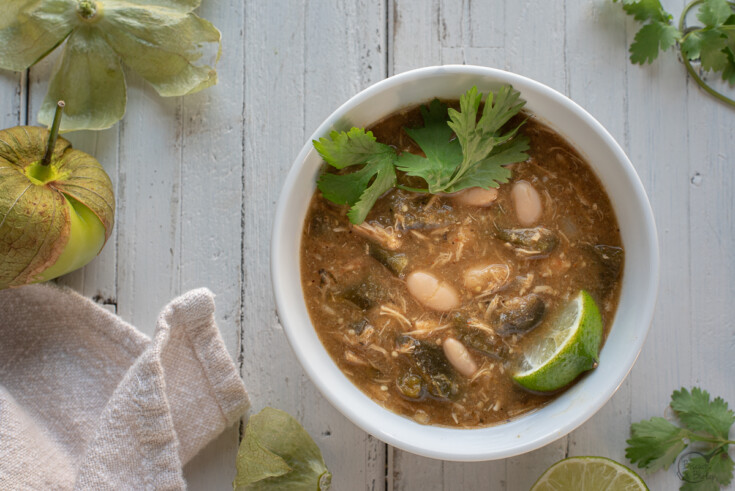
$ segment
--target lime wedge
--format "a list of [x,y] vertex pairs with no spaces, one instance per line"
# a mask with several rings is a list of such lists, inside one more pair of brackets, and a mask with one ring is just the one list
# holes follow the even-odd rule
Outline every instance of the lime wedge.
[[560,461],[549,467],[533,486],[530,491],[556,491],[560,490],[593,491],[605,490],[610,491],[647,491],[648,488],[645,483],[637,474],[627,467],[607,458],[599,457],[572,457]]
[[569,384],[580,374],[597,366],[598,354],[602,340],[603,328],[599,310],[593,299],[586,291],[582,291],[564,307],[560,313],[529,345],[524,347],[522,362],[513,377],[516,382],[527,389],[540,392],[555,391]]

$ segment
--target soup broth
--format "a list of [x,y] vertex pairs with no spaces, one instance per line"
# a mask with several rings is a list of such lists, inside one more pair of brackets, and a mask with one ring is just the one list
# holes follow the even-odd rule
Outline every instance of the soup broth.
[[[357,387],[388,409],[422,423],[460,427],[475,427],[499,423],[544,405],[558,394],[534,394],[515,384],[511,376],[527,343],[544,334],[544,325],[582,289],[590,293],[599,307],[606,335],[615,314],[623,264],[622,240],[609,199],[587,162],[561,136],[529,114],[520,115],[527,120],[520,132],[530,138],[529,160],[511,165],[512,179],[492,192],[475,190],[443,197],[393,189],[380,198],[362,225],[352,226],[346,216],[346,207],[335,205],[316,192],[307,213],[301,242],[301,277],[306,304],[314,327],[332,359]],[[418,106],[394,114],[370,127],[378,141],[395,146],[399,152],[422,153],[402,128],[421,125]],[[398,182],[407,186],[420,186],[421,181],[401,174]]]

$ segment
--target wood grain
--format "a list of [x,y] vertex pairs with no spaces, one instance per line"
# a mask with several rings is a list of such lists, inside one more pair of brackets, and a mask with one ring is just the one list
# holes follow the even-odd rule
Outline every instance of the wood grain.
[[[68,136],[75,146],[96,156],[111,176],[117,196],[117,224],[103,253],[85,268],[60,279],[123,317],[150,334],[160,308],[178,293],[203,285],[216,293],[218,323],[229,352],[239,364],[255,411],[271,405],[293,413],[316,439],[334,476],[334,490],[526,490],[548,465],[568,455],[603,455],[625,463],[624,449],[631,422],[663,414],[673,389],[697,384],[735,404],[735,302],[735,216],[735,176],[731,162],[735,149],[735,113],[698,89],[671,52],[644,68],[629,64],[627,48],[639,26],[610,1],[567,0],[560,2],[485,2],[466,0],[328,0],[317,2],[205,1],[199,11],[221,29],[224,38],[218,85],[186,98],[161,99],[137,74],[126,72],[129,91],[127,115],[121,124],[103,132],[78,132]],[[579,429],[540,450],[504,461],[465,464],[427,459],[391,448],[355,427],[325,401],[303,372],[286,341],[273,301],[269,271],[271,224],[281,185],[296,154],[324,118],[359,90],[392,74],[423,66],[452,63],[476,64],[510,70],[533,78],[570,96],[598,119],[625,148],[649,194],[658,226],[662,267],[657,309],[648,339],[633,371],[607,405]],[[55,58],[55,53],[24,74],[0,73],[0,118],[5,126],[35,121]],[[191,489],[226,489],[231,485],[239,428],[230,428],[196,457],[184,470]],[[651,489],[676,489],[681,483],[674,468],[644,476]],[[679,13],[684,1],[663,1],[669,11]]]
[[330,468],[334,470],[334,489],[385,489],[385,445],[369,436],[349,422],[318,393],[297,362],[285,338],[276,313],[270,285],[269,254],[272,219],[281,184],[295,156],[324,118],[357,91],[385,77],[385,4],[381,2],[336,0],[303,4],[298,2],[275,1],[262,5],[248,4],[245,15],[245,105],[243,291],[243,373],[256,411],[267,405],[284,409],[297,417],[318,443]]

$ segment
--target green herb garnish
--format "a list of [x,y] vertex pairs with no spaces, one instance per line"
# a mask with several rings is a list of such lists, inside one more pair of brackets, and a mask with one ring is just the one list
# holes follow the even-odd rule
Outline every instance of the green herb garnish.
[[[329,165],[339,170],[354,166],[363,165],[360,169],[346,174],[322,173],[318,182],[318,188],[326,199],[335,203],[350,205],[348,216],[353,225],[362,223],[377,199],[387,191],[395,187],[421,193],[450,193],[473,187],[491,188],[508,181],[512,172],[503,166],[528,159],[528,138],[516,135],[522,123],[507,131],[502,131],[503,126],[522,109],[525,103],[520,97],[520,93],[509,86],[503,86],[495,93],[489,93],[481,116],[478,121],[478,112],[483,96],[475,86],[460,97],[460,111],[451,109],[437,99],[421,109],[424,127],[404,129],[424,152],[425,157],[405,152],[400,155],[390,146],[377,142],[371,131],[353,127],[349,132],[332,132],[329,137],[313,141],[314,147]],[[414,188],[397,184],[396,169],[411,176],[423,178],[427,188]]]
[[735,444],[734,440],[729,440],[729,431],[735,421],[735,414],[721,397],[711,400],[708,392],[696,387],[690,392],[683,388],[673,392],[670,405],[683,427],[679,426],[661,417],[654,417],[631,425],[631,438],[627,440],[626,457],[641,468],[652,470],[669,467],[676,459],[679,454],[693,442],[697,442],[697,449],[702,454],[688,461],[683,477],[686,482],[680,489],[689,491],[718,489],[719,486],[726,486],[731,482],[734,464],[728,453],[728,444]]
[[336,174],[324,172],[319,178],[318,187],[326,199],[338,204],[348,204],[350,208],[348,215],[351,222],[357,224],[362,223],[377,199],[384,193],[396,185],[395,162],[398,156],[392,147],[377,142],[372,133],[363,129],[353,127],[349,132],[331,132],[330,139],[324,138],[313,142],[314,146],[327,163],[337,169],[364,164],[363,169],[347,174]]
[[331,484],[331,475],[326,466],[319,448],[298,421],[285,412],[268,407],[250,418],[238,452],[236,464],[237,472],[233,485],[234,491],[259,490],[327,491]]
[[[664,10],[659,0],[621,0],[624,11],[643,24],[630,47],[630,61],[635,64],[650,63],[658,57],[659,51],[665,51],[678,44],[682,60],[688,72],[703,89],[721,101],[734,106],[735,101],[714,89],[702,79],[692,65],[692,61],[698,62],[702,70],[720,73],[724,81],[728,82],[731,86],[735,85],[735,4],[726,0],[694,0],[685,7],[679,19],[678,28],[672,24],[673,16]],[[686,17],[691,10],[699,5],[697,18],[704,26],[686,27]]]

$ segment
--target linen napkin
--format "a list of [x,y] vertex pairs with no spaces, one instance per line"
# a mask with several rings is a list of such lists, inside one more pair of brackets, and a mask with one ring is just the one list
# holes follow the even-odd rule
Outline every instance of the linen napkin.
[[213,293],[205,289],[193,290],[172,301],[160,314],[153,340],[91,301],[69,289],[50,285],[32,285],[0,292],[0,490],[11,489],[185,489],[182,466],[219,433],[238,420],[248,407],[247,392],[215,326]]

